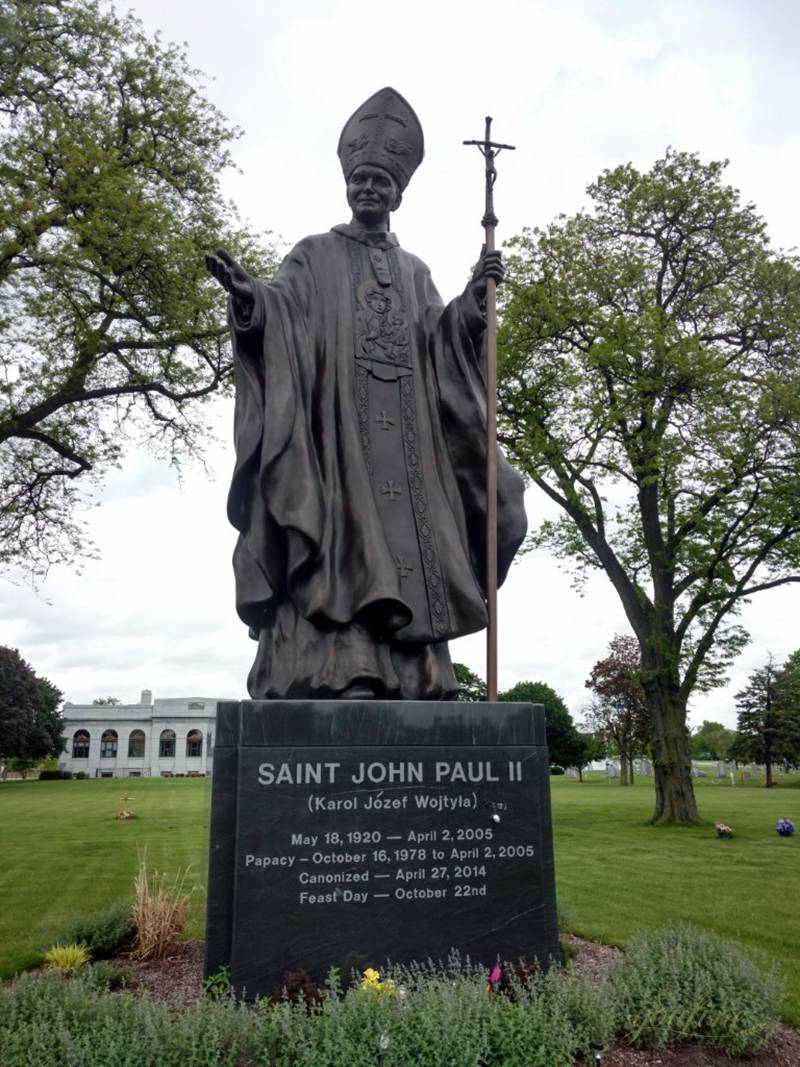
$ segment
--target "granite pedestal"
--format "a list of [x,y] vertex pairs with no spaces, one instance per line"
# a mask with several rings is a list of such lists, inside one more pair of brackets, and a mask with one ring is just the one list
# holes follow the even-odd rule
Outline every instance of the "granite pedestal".
[[332,964],[345,974],[384,963],[446,958],[452,948],[490,967],[497,959],[536,959],[545,967],[558,953],[547,750],[542,706],[529,704],[448,702],[247,701],[219,704],[214,757],[205,975],[229,966],[235,994],[250,999],[279,990],[288,971],[302,968],[321,983]]

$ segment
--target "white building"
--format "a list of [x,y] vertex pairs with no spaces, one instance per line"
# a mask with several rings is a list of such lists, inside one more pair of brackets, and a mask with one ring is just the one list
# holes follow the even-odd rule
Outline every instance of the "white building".
[[150,690],[143,690],[139,704],[101,705],[65,704],[62,710],[66,748],[59,759],[60,768],[76,773],[82,771],[90,777],[196,776],[210,772],[215,729],[216,707],[219,698],[194,697],[153,699]]

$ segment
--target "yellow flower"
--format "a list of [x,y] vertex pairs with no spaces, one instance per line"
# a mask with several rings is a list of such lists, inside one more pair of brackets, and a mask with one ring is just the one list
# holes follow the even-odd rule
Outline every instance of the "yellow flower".
[[392,996],[396,995],[397,989],[395,984],[392,980],[380,981],[380,973],[371,968],[367,968],[363,973],[360,989],[374,993],[377,1002],[382,995]]

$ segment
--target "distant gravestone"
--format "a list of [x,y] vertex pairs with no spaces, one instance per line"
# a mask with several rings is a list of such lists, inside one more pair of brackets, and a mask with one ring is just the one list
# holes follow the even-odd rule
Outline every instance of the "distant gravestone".
[[613,762],[609,762],[606,766],[607,774],[609,779],[615,779],[618,775],[618,765]]
[[206,976],[228,967],[235,993],[252,999],[281,989],[287,972],[301,968],[321,983],[332,965],[345,975],[384,963],[446,958],[452,948],[489,967],[498,959],[526,958],[544,965],[559,957],[549,799],[549,765],[540,705],[455,702],[279,701],[219,704],[214,762],[206,951]]
[[728,765],[726,761],[722,760],[718,762],[718,778],[722,779],[728,777]]
[[566,769],[565,774],[566,777],[572,779],[577,779],[579,776],[578,768],[571,767]]

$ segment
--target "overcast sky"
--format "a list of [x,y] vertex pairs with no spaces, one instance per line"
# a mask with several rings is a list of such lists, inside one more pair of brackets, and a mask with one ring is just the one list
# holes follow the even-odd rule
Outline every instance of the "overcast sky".
[[[585,205],[585,186],[605,168],[627,161],[646,169],[669,146],[731,161],[727,177],[765,216],[775,246],[800,245],[797,176],[800,172],[800,82],[797,77],[800,7],[793,0],[561,1],[406,0],[402,5],[378,5],[360,0],[225,0],[141,0],[132,6],[147,30],[187,44],[190,61],[208,74],[207,94],[245,134],[234,149],[241,172],[226,179],[226,191],[252,226],[278,234],[285,245],[348,219],[335,147],[343,123],[358,104],[382,85],[394,85],[414,106],[425,130],[426,156],[392,222],[402,244],[428,262],[445,300],[460,292],[481,243],[482,161],[461,140],[482,136],[484,115],[493,114],[495,139],[517,144],[517,151],[500,155],[496,202],[500,240]],[[55,568],[37,595],[22,583],[1,585],[0,643],[13,645],[75,703],[110,694],[134,702],[145,687],[158,696],[242,696],[254,647],[234,614],[230,557],[235,537],[224,516],[231,450],[232,399],[207,409],[219,443],[211,449],[211,474],[189,470],[180,486],[172,470],[142,454],[131,454],[111,477],[88,521],[101,558],[86,562],[80,575]],[[581,599],[555,560],[538,552],[516,563],[500,596],[500,687],[525,679],[546,681],[561,693],[577,718],[587,695],[583,682],[614,633],[629,630],[606,578],[595,577]],[[712,718],[735,725],[733,694],[771,651],[780,661],[800,645],[800,595],[794,586],[757,596],[742,616],[754,639],[736,663],[730,686],[693,702],[692,721]],[[452,642],[452,657],[483,673],[483,634]],[[540,520],[546,509],[541,496],[528,494],[529,523]]]

